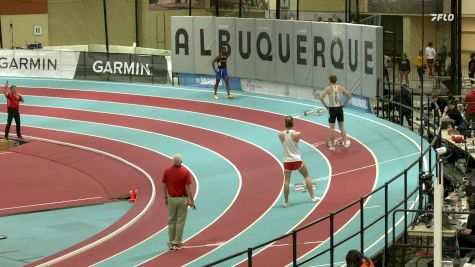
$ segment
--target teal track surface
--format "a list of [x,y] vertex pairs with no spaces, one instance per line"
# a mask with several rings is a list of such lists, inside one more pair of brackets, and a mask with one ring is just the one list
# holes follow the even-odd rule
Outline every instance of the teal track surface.
[[[280,192],[283,182],[283,176],[267,177],[265,184],[255,181],[265,177],[252,177],[252,184],[260,187],[245,186],[249,178],[243,177],[239,165],[226,157],[226,152],[214,151],[208,143],[198,144],[186,134],[190,131],[204,131],[195,140],[203,140],[215,134],[231,138],[234,142],[220,145],[225,149],[247,151],[238,144],[250,144],[267,157],[264,164],[252,155],[242,153],[241,157],[248,160],[246,168],[259,169],[268,168],[273,170],[269,173],[283,172],[279,166],[282,154],[276,128],[283,124],[283,115],[301,115],[304,110],[321,106],[318,102],[240,92],[236,92],[234,100],[221,99],[215,102],[209,90],[154,85],[16,78],[8,77],[9,82],[19,86],[25,100],[22,110],[22,123],[25,127],[24,135],[33,136],[39,129],[51,131],[50,139],[55,139],[55,132],[71,133],[127,143],[168,157],[178,152],[182,154],[187,167],[193,172],[198,188],[196,199],[198,210],[189,212],[184,235],[186,249],[179,252],[188,260],[179,264],[199,266],[287,233],[321,210],[325,210],[326,203],[338,203],[338,198],[331,194],[331,185],[344,177],[349,176],[345,183],[347,192],[355,191],[363,180],[370,184],[366,193],[382,185],[419,157],[420,137],[406,129],[368,114],[345,110],[346,128],[354,141],[348,152],[342,148],[332,154],[325,145],[327,115],[299,117],[295,126],[318,127],[319,133],[303,132],[302,155],[313,179],[317,185],[316,194],[325,198],[317,206],[308,200],[308,195],[291,189],[290,197],[291,207],[287,209],[280,208],[284,198]],[[91,257],[96,266],[131,266],[163,263],[175,259],[166,252],[167,232],[164,225],[141,241],[123,248]],[[291,264],[291,239],[286,239],[279,244],[255,251],[257,264],[275,260],[273,266]],[[239,194],[257,195],[271,205],[262,208],[250,224],[240,216],[240,209],[233,204],[239,203]],[[61,235],[61,231],[54,233],[63,241],[45,252],[40,244],[29,247],[31,254],[45,256],[49,253],[57,252],[98,232],[84,231],[78,226],[76,235]],[[372,255],[384,247],[384,225],[382,220],[365,232],[365,254]],[[384,189],[365,202],[364,220],[365,226],[384,213]],[[335,237],[337,243],[360,228],[359,214],[356,209],[341,225]],[[301,260],[313,255],[329,247],[329,240],[325,238],[302,243]],[[211,233],[205,229],[218,223],[225,213],[231,213],[229,228],[236,227],[236,231],[222,239],[219,232]],[[335,261],[342,264],[346,250],[359,248],[360,236],[356,237],[336,248]],[[403,179],[390,185],[389,203],[391,207],[403,198]],[[0,226],[5,223],[24,220],[24,216],[44,216],[40,214],[0,217]],[[417,181],[417,165],[409,171],[409,191],[415,188]],[[351,169],[332,170],[333,162],[344,157]],[[324,254],[307,265],[328,265],[329,256]],[[279,116],[280,121],[258,123],[263,115]],[[22,232],[26,226],[21,224],[9,225],[9,233]],[[366,160],[351,155],[353,147],[366,155]],[[359,171],[374,169],[372,177],[361,177]],[[283,250],[288,254],[279,259],[268,256]],[[244,256],[222,264],[226,266],[244,261]],[[301,176],[294,172],[291,183],[302,182]],[[149,173],[159,185],[161,173]],[[80,213],[82,209],[95,209],[95,206],[66,210]],[[328,232],[328,227],[315,227],[312,231]],[[397,233],[401,232],[403,224],[398,216]],[[244,118],[244,112],[251,112],[256,117]],[[6,121],[6,115],[0,112],[0,121]],[[63,211],[50,211],[43,214],[53,214]],[[174,132],[168,128],[183,127]],[[411,205],[418,204],[414,197]],[[0,253],[5,243],[0,243]],[[155,132],[151,130],[155,126],[159,129]],[[225,113],[228,108],[234,113]],[[164,104],[153,104],[162,100]],[[150,129],[143,128],[149,123]],[[313,143],[319,143],[316,149]],[[57,220],[66,220],[56,216]],[[358,194],[351,201],[358,199]],[[8,78],[0,79],[0,83]]]

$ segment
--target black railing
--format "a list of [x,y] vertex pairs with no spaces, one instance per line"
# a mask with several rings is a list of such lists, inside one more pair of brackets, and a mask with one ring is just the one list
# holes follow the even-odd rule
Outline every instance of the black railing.
[[[210,263],[204,266],[214,266],[242,256],[247,254],[247,260],[248,266],[252,266],[254,251],[280,240],[290,237],[292,237],[292,262],[293,266],[300,266],[318,258],[329,252],[329,262],[330,266],[334,266],[335,262],[335,249],[339,246],[356,237],[359,235],[360,241],[360,251],[365,251],[365,232],[376,224],[384,220],[384,249],[383,266],[387,266],[388,252],[388,248],[391,242],[395,240],[396,232],[393,218],[392,226],[393,236],[389,235],[389,219],[392,213],[403,206],[404,210],[408,209],[408,201],[413,198],[416,193],[419,193],[418,197],[422,198],[421,189],[422,187],[420,183],[413,191],[408,192],[408,176],[410,171],[418,164],[418,170],[423,170],[423,159],[427,154],[429,157],[429,165],[427,170],[433,170],[438,167],[436,161],[432,167],[431,157],[432,151],[440,139],[441,121],[439,112],[438,116],[433,116],[434,120],[432,124],[426,124],[429,132],[429,128],[433,127],[432,131],[435,135],[430,144],[421,154],[419,158],[413,162],[407,167],[384,184],[380,186],[367,195],[363,196],[338,210],[330,213],[330,214],[308,224],[293,230],[291,232],[263,243]],[[329,248],[325,249],[317,254],[300,261],[297,254],[299,233],[306,229],[320,226],[328,220],[329,222]],[[337,242],[335,240],[335,217],[344,211],[357,206],[360,214],[360,225],[359,230],[350,234],[343,239]],[[365,226],[364,209],[364,205],[367,199],[380,191],[384,191],[384,213],[374,220],[370,221]],[[389,200],[389,186],[397,181],[402,181],[404,186],[404,198],[400,201],[394,204],[390,205]],[[377,99],[379,108],[380,103],[391,103],[395,105],[401,105],[401,104],[388,98],[380,97],[378,92]],[[404,229],[407,229],[408,224],[407,211],[404,214]],[[416,111],[412,106],[404,106],[407,108]],[[421,114],[421,118],[428,118],[428,115]],[[416,178],[419,182],[420,171]],[[404,230],[404,235],[408,234]],[[438,111],[437,103],[436,106]]]

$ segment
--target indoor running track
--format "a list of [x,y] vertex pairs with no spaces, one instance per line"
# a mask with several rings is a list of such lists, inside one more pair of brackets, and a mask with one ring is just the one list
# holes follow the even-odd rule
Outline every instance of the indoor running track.
[[[152,85],[63,80],[14,78],[8,77],[9,82],[17,84],[26,100],[21,110],[24,135],[52,140],[96,149],[119,157],[139,168],[148,175],[141,177],[138,202],[123,217],[101,233],[72,247],[34,263],[29,266],[55,264],[62,266],[199,266],[264,242],[324,216],[363,196],[393,177],[416,159],[420,152],[420,138],[414,133],[369,114],[346,110],[345,119],[352,143],[349,149],[338,148],[333,153],[324,145],[327,134],[327,115],[302,117],[303,110],[322,106],[317,102],[239,92],[235,92],[235,100],[227,100],[222,91],[219,100],[213,100],[211,90]],[[166,208],[164,204],[160,181],[163,168],[170,164],[169,157],[176,153],[182,153],[184,164],[194,173],[197,211],[190,210],[184,233],[186,249],[178,252],[167,252]],[[311,203],[308,194],[291,189],[289,209],[282,208],[283,171],[281,165],[282,153],[277,131],[282,129],[284,115],[299,115],[294,127],[303,133],[301,150],[313,180],[317,183],[316,194],[324,198],[318,204]],[[291,238],[274,243],[254,252],[254,266],[283,266],[291,263]],[[328,222],[300,233],[298,240],[298,257],[304,259],[328,247]],[[335,217],[336,243],[360,228],[359,213],[357,207],[349,209]],[[370,255],[382,249],[384,242],[384,223],[377,223],[364,233],[366,254]],[[365,225],[383,214],[384,189],[365,202]],[[342,262],[347,249],[359,248],[360,241],[358,236],[336,249],[336,262]],[[389,203],[398,203],[403,197],[402,181],[390,185]],[[325,255],[310,262],[309,266],[328,266],[329,256]],[[245,263],[245,257],[227,261],[223,266]],[[409,179],[410,191],[416,187],[417,179]],[[293,174],[292,183],[303,181],[299,174]],[[417,177],[418,170],[416,166],[410,173],[410,177]],[[402,224],[398,217],[397,232],[401,232]],[[6,120],[5,113],[0,113],[0,123]]]

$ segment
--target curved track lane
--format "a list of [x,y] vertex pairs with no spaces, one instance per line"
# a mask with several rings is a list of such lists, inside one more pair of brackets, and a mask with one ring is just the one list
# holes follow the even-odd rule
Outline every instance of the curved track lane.
[[[132,127],[143,130],[172,136],[198,144],[219,152],[234,163],[242,173],[243,181],[242,190],[232,207],[216,222],[202,232],[196,237],[206,237],[202,239],[198,238],[189,241],[190,244],[208,242],[210,237],[219,238],[212,233],[220,232],[219,240],[231,238],[253,222],[271,206],[273,205],[281,190],[281,184],[273,183],[274,177],[283,175],[280,164],[269,155],[249,144],[229,137],[200,129],[175,124],[136,118],[132,121],[123,116],[79,111],[24,107],[23,114],[33,114],[41,116],[52,116],[75,120],[117,125],[125,127]],[[105,256],[94,256],[100,254],[110,255],[110,250],[100,246],[96,250],[101,252],[88,253],[74,258],[72,263],[91,264]],[[267,188],[269,194],[264,198],[255,191],[263,187]],[[124,249],[132,244],[125,239],[120,243]],[[257,160],[262,161],[261,168],[251,168]],[[157,217],[161,214],[151,209],[151,216]],[[244,218],[240,220],[234,220],[238,214]],[[243,158],[242,154],[250,156]],[[157,199],[164,199],[159,195]],[[62,264],[69,264],[65,260]],[[142,126],[137,128],[137,123]],[[129,235],[135,235],[132,231]],[[236,151],[236,147],[241,148]]]
[[[176,108],[177,106],[181,109],[197,112],[216,115],[250,122],[276,129],[280,129],[282,117],[274,114],[241,108],[226,106],[220,106],[219,110],[214,108],[212,104],[183,100],[173,100],[165,98],[135,96],[105,93],[83,92],[77,91],[52,89],[50,90],[43,91],[49,96],[78,98],[79,97],[96,100],[122,102],[126,101],[135,104],[157,106],[169,108]],[[361,195],[368,193],[372,188],[376,174],[375,168],[370,167],[358,171],[358,176],[369,177],[368,182],[362,181],[360,185],[360,190],[348,192],[342,189],[355,173],[338,175],[338,181],[332,182],[328,196],[334,198],[343,194],[349,198],[340,198],[336,203],[331,200],[327,202],[322,201],[320,212],[315,212],[306,220],[312,220],[337,209],[343,205],[352,201]],[[357,142],[353,142],[353,145],[347,153],[330,153],[323,151],[332,163],[332,168],[334,172],[339,173],[356,169],[362,166],[375,165],[369,152]],[[300,129],[307,133],[321,133],[304,140],[313,143],[320,142],[325,139],[323,127],[308,122],[300,121],[298,123]],[[45,90],[45,89],[25,89],[27,94],[35,94],[34,90]],[[40,91],[36,91],[36,95],[42,95]],[[341,188],[335,190],[333,186]],[[346,194],[348,193],[354,193],[354,195]],[[314,236],[310,238],[319,238]],[[193,102],[192,106],[189,102]]]

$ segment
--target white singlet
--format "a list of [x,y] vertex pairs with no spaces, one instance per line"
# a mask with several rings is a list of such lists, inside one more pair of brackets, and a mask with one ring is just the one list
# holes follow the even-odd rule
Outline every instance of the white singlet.
[[328,94],[329,106],[330,107],[337,107],[342,106],[340,99],[340,93],[338,89],[338,85],[333,85],[332,88],[333,89],[332,92]]
[[298,144],[299,143],[292,140],[292,136],[293,130],[286,130],[284,131],[285,137],[285,139],[282,144],[283,146],[284,162],[291,162],[302,161],[301,156]]

